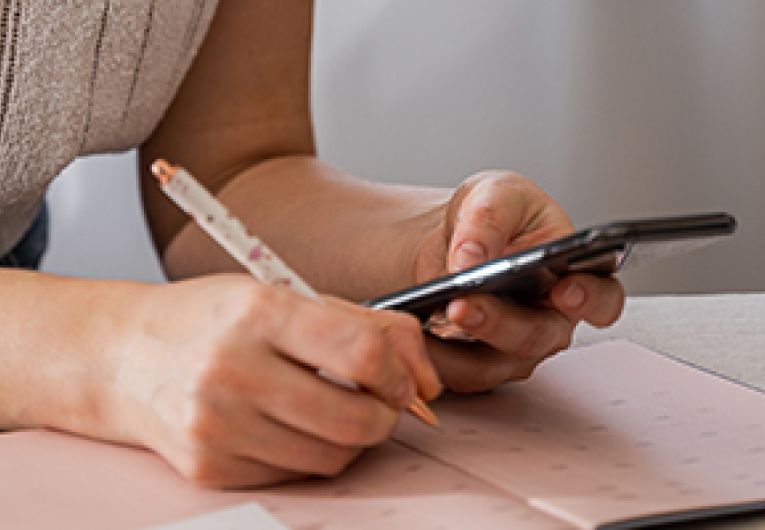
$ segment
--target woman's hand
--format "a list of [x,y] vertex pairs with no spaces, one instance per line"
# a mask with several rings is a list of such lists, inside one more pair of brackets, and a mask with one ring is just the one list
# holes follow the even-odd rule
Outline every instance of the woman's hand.
[[[403,314],[370,310],[328,298],[319,303],[281,288],[264,286],[243,275],[219,275],[155,287],[138,303],[137,320],[115,371],[119,420],[132,439],[159,452],[185,476],[205,486],[232,487],[271,484],[304,475],[334,475],[344,468],[363,448],[383,441],[391,433],[401,412],[417,394],[431,400],[442,390],[438,378],[426,355],[418,321]],[[317,375],[317,370],[359,384],[365,391],[349,390]]]
[[[429,351],[444,383],[453,390],[466,392],[490,389],[506,381],[527,378],[542,360],[569,346],[575,326],[581,320],[597,326],[610,326],[620,315],[624,301],[624,292],[619,280],[584,274],[566,276],[554,286],[544,307],[528,307],[509,303],[490,296],[473,296],[453,301],[447,308],[447,317],[481,342],[469,343],[429,339]],[[416,254],[415,273],[418,282],[466,268],[571,233],[572,225],[562,208],[534,183],[519,175],[502,171],[486,171],[469,178],[452,196],[442,221],[425,237]]]

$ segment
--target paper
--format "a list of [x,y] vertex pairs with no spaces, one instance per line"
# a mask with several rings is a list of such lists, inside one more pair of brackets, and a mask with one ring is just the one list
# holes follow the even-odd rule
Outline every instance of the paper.
[[393,440],[371,450],[336,479],[318,479],[257,491],[222,492],[199,489],[183,480],[159,458],[147,452],[54,433],[32,432],[0,435],[0,511],[4,527],[36,530],[62,528],[125,530],[185,523],[189,517],[232,513],[236,524],[264,514],[220,510],[254,501],[286,527],[301,529],[415,528],[419,530],[459,528],[553,530],[623,526],[644,518],[689,517],[687,510],[710,512],[765,505],[765,395],[711,375],[627,342],[613,342],[564,353],[544,364],[529,382],[510,384],[493,393],[465,397],[447,396],[436,405],[443,431],[433,430],[405,417]]
[[722,379],[622,340],[567,353],[542,366],[529,381],[510,385],[481,398],[452,396],[438,403],[434,409],[439,416],[443,432],[427,429],[406,418],[396,437],[413,448],[466,471],[552,515],[584,528],[654,514],[703,507],[765,501],[765,394]]
[[249,502],[232,508],[228,508],[167,525],[157,526],[146,530],[277,530],[288,530],[285,526],[266,511],[257,502]]

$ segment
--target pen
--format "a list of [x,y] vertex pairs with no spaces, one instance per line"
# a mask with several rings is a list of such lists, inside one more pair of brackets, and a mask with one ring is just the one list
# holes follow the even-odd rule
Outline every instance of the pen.
[[[184,168],[172,165],[166,161],[161,159],[155,161],[150,169],[159,182],[162,190],[179,208],[191,216],[198,225],[231,256],[251,274],[263,283],[269,284],[284,285],[311,299],[320,300],[319,295],[299,276],[282,261],[265,243],[255,236],[248,233],[243,224],[228,211],[226,207],[205,188]],[[416,397],[407,409],[430,427],[438,424],[437,418],[421,398]],[[356,387],[351,383],[341,381],[320,371],[321,375],[337,383]]]

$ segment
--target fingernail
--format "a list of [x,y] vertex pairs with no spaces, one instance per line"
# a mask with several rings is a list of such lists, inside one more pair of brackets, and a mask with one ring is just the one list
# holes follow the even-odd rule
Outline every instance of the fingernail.
[[410,380],[407,379],[399,383],[394,393],[394,398],[397,403],[402,407],[407,407],[414,399],[414,388]]
[[564,293],[562,300],[564,305],[569,308],[574,309],[578,308],[584,303],[586,295],[584,288],[576,282],[570,284]]
[[455,272],[469,268],[486,260],[487,253],[484,247],[480,244],[474,241],[469,240],[461,243],[455,252],[451,265],[451,271]]

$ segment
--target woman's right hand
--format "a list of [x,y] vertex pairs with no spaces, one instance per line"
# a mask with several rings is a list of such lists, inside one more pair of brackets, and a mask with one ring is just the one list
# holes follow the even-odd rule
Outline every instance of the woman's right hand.
[[[113,419],[128,440],[150,447],[165,457],[181,474],[199,484],[212,487],[236,487],[271,484],[304,475],[334,475],[343,469],[363,448],[384,441],[395,427],[399,415],[417,394],[432,400],[442,388],[425,352],[418,321],[401,313],[370,310],[334,299],[310,300],[284,288],[264,286],[244,275],[232,274],[206,277],[148,288],[139,298],[114,368]],[[318,375],[317,370],[359,384],[365,391],[346,389]]]

